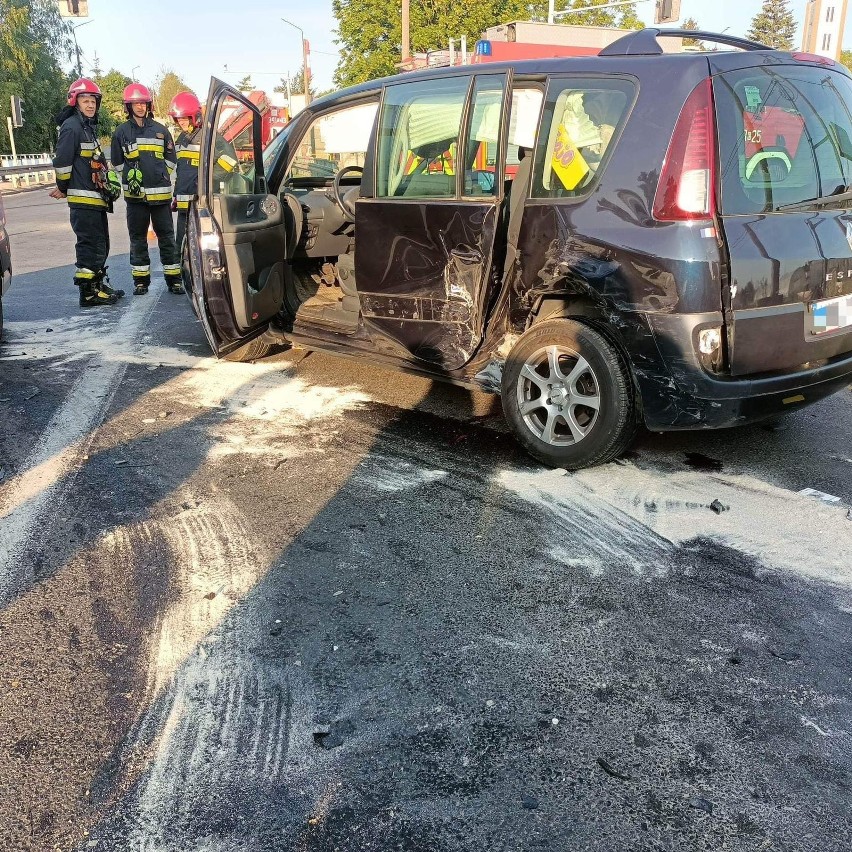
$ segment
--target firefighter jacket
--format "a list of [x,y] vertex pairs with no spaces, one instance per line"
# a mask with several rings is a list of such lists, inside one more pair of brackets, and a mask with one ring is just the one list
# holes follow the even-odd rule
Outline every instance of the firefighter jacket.
[[53,159],[57,188],[65,194],[70,207],[78,209],[110,209],[111,204],[96,187],[93,178],[92,160],[102,160],[105,167],[105,160],[97,140],[97,120],[83,117],[76,109],[61,124],[55,157]]
[[[201,128],[197,128],[190,134],[181,132],[176,142],[177,156],[177,175],[174,194],[178,211],[188,209],[190,202],[196,198],[198,193],[198,171],[200,159]],[[238,163],[234,146],[217,135],[214,140],[216,157],[213,169],[214,191],[237,169]]]
[[[115,168],[121,167],[122,183],[125,199],[128,203],[146,203],[150,205],[170,203],[172,196],[172,177],[177,165],[174,142],[166,127],[147,116],[141,127],[132,119],[125,122],[118,127],[112,137],[111,159]],[[137,190],[131,172],[141,171],[141,185]]]
[[177,210],[187,210],[190,202],[194,199],[197,193],[198,171],[200,156],[200,147],[201,129],[197,128],[191,133],[182,132],[176,140],[177,160],[177,168],[174,194]]

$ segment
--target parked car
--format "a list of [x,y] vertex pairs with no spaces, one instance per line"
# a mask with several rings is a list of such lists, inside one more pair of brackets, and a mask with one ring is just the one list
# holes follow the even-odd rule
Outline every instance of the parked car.
[[12,272],[11,253],[11,249],[6,226],[5,211],[1,195],[0,198],[0,340],[2,340],[3,334],[3,305],[2,300],[11,285]]
[[[852,378],[852,79],[843,67],[823,57],[778,51],[724,34],[645,30],[623,37],[595,56],[426,70],[366,83],[317,100],[262,151],[260,116],[245,95],[213,79],[202,145],[199,197],[191,212],[184,263],[188,291],[212,348],[219,355],[255,359],[276,338],[502,394],[504,412],[521,445],[544,463],[573,469],[605,462],[626,451],[640,423],[655,431],[728,427],[798,409],[846,386]],[[251,156],[226,182],[212,173],[217,132],[236,106],[253,113]],[[672,34],[721,44],[718,52],[664,54],[658,39]]]

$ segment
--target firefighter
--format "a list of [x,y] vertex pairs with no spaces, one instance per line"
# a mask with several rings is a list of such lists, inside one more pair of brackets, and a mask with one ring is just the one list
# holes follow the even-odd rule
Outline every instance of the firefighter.
[[[178,163],[173,208],[177,210],[177,247],[181,251],[186,228],[189,205],[197,196],[202,116],[201,104],[195,95],[190,92],[182,92],[175,96],[170,106],[169,114],[181,130],[176,142]],[[218,187],[233,173],[238,172],[238,161],[234,147],[217,134],[214,141],[216,156],[213,171],[214,186]]]
[[123,100],[128,119],[116,129],[112,139],[111,158],[115,167],[123,167],[122,182],[127,210],[127,222],[130,240],[130,259],[135,295],[147,294],[150,284],[150,260],[147,242],[148,227],[152,226],[157,237],[166,284],[171,293],[183,293],[179,254],[175,243],[173,222],[170,207],[172,196],[172,176],[176,168],[176,158],[174,142],[167,128],[153,119],[151,94],[147,87],[133,82],[124,89]]
[[177,169],[174,193],[173,208],[177,210],[177,236],[176,243],[180,252],[186,231],[186,224],[190,202],[196,197],[197,189],[202,115],[200,102],[192,92],[181,92],[175,96],[170,105],[169,114],[181,130],[176,142],[177,156]]
[[97,138],[97,124],[101,95],[99,87],[89,78],[81,78],[72,83],[67,94],[67,105],[56,119],[60,127],[56,153],[53,161],[56,177],[56,187],[49,196],[68,201],[71,225],[76,237],[76,269],[73,282],[79,289],[79,303],[82,308],[113,304],[124,294],[124,290],[113,290],[109,285],[106,263],[110,246],[107,214],[112,211],[112,202],[121,194],[117,176],[110,170]]

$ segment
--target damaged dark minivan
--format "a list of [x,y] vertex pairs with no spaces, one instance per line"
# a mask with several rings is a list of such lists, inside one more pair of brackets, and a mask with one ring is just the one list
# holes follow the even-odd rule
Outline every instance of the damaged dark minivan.
[[[574,469],[606,462],[625,452],[640,423],[655,431],[727,427],[800,408],[842,388],[852,379],[852,79],[843,67],[819,56],[781,52],[726,35],[696,34],[723,47],[715,52],[665,53],[658,39],[695,32],[644,30],[615,41],[597,56],[431,69],[371,82],[316,100],[262,151],[258,109],[241,93],[214,79],[208,101],[197,202],[191,208],[183,268],[195,310],[217,355],[253,360],[280,339],[502,394],[505,415],[522,446],[546,464]],[[235,148],[240,168],[225,176],[213,160],[222,140]]]

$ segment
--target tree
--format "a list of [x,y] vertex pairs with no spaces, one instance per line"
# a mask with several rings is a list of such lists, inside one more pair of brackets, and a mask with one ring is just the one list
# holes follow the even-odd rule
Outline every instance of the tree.
[[253,84],[250,75],[245,75],[236,85],[237,89],[242,92],[249,92],[253,90]]
[[278,93],[291,94],[292,88],[288,78],[282,77],[277,85],[273,89],[274,92]]
[[[704,45],[699,39],[691,38],[684,38],[682,43],[684,47],[695,47],[703,49]],[[683,29],[688,30],[699,30],[700,26],[694,18],[690,17],[683,25]]]
[[[589,9],[585,11],[559,16],[559,21],[564,24],[574,26],[584,26],[617,27],[623,29],[642,29],[644,25],[638,16],[634,5],[607,9],[603,8],[599,10]],[[611,0],[572,0],[559,9],[584,8],[594,5],[604,6]]]
[[845,66],[852,72],[852,50],[842,50],[840,57],[840,62]]
[[98,126],[99,134],[102,138],[111,136],[117,126],[127,119],[123,98],[124,88],[132,82],[131,78],[115,69],[111,69],[105,74],[95,76],[94,80],[101,89],[102,95]]
[[[341,58],[333,79],[338,86],[346,86],[398,72],[401,48],[400,0],[332,0],[333,11],[337,20]],[[450,40],[465,35],[471,48],[483,31],[501,20],[546,20],[547,3],[539,2],[531,4],[522,0],[483,0],[474,4],[447,3],[442,0],[421,0],[410,8],[410,36],[412,53],[447,48]],[[614,9],[591,10],[559,18],[565,23],[613,27],[642,28],[633,5]],[[577,8],[604,4],[607,0],[571,0],[568,6]]]
[[763,0],[762,8],[753,19],[747,37],[752,40],[780,50],[792,50],[797,24],[788,0]]
[[[292,93],[304,94],[304,65],[302,65],[294,76],[290,82],[290,89]],[[309,87],[311,96],[312,99],[316,97],[316,92],[312,83]]]
[[179,93],[185,91],[192,91],[173,69],[161,67],[153,87],[153,95],[154,99],[153,106],[155,115],[162,117],[166,115],[172,100]]
[[59,16],[56,5],[50,0],[0,0],[0,132],[4,141],[3,147],[9,150],[11,146],[7,137],[6,120],[10,110],[10,95],[18,95],[24,100],[24,126],[15,131],[16,148],[21,154],[51,150],[56,142],[55,118],[64,105],[70,79],[62,70],[62,64],[69,61],[71,53],[70,28]]

